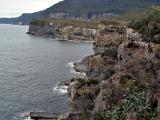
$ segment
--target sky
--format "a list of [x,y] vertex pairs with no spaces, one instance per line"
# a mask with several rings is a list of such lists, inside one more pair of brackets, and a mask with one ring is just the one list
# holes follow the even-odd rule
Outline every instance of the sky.
[[21,15],[23,13],[30,13],[35,12],[46,9],[47,8],[60,1],[63,1],[61,0],[0,0],[0,17],[17,17]]

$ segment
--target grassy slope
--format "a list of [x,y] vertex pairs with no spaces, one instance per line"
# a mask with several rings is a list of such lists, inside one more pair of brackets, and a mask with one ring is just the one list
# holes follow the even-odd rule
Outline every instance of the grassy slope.
[[[160,3],[160,0],[83,0],[65,0],[58,3],[43,11],[38,12],[30,14],[24,14],[21,16],[11,21],[12,22],[16,22],[21,21],[25,23],[29,23],[32,19],[35,19],[45,17],[50,13],[55,12],[60,12],[69,13],[72,15],[78,16],[79,15],[86,14],[90,16],[90,15],[98,13],[111,12],[119,14],[126,14],[127,12],[134,11],[140,11],[148,8],[151,6],[157,4],[155,3]],[[2,22],[4,22],[3,20]]]

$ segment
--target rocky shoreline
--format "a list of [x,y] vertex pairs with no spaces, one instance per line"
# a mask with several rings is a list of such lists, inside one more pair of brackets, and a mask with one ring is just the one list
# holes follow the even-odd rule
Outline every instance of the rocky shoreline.
[[[69,108],[68,113],[64,113],[57,117],[57,120],[103,120],[104,116],[106,120],[110,120],[117,116],[117,120],[128,120],[145,119],[151,119],[149,117],[156,117],[157,120],[159,119],[160,114],[155,112],[160,106],[160,96],[159,91],[160,83],[160,53],[159,44],[152,43],[142,41],[142,35],[136,31],[123,25],[100,25],[98,29],[95,33],[95,42],[93,42],[94,54],[86,57],[80,62],[75,62],[73,69],[78,72],[86,73],[86,78],[74,78],[69,81],[68,86]],[[67,26],[58,30],[59,31],[58,35],[62,35],[57,38],[62,39],[61,37],[65,38],[70,39],[69,36],[75,32],[79,35],[83,35],[82,33],[84,29],[80,28],[73,28],[73,26]],[[40,35],[45,33],[45,35],[56,30],[50,29],[50,32],[43,32],[49,29],[46,27],[41,28],[33,26],[29,28],[30,34],[34,34],[38,35],[40,32]],[[123,110],[128,109],[124,113],[119,110]],[[37,29],[41,31],[37,33]],[[55,37],[58,33],[54,33]],[[147,118],[146,118],[145,114],[148,114]],[[61,34],[65,31],[65,34]],[[41,113],[40,116],[45,113]],[[135,106],[130,106],[133,104]],[[81,37],[78,39],[82,39]]]
[[65,26],[53,25],[52,23],[48,23],[44,25],[34,25],[30,24],[29,27],[29,31],[26,33],[28,34],[36,36],[41,36],[48,37],[52,38],[56,40],[73,41],[89,41],[91,42],[95,40],[96,33],[96,29],[86,28],[80,27],[76,27],[69,25],[70,26]]
[[[111,114],[111,111],[117,103],[120,105],[124,102],[121,107],[125,107],[125,99],[128,99],[136,93],[141,95],[139,96],[136,95],[136,100],[138,99],[150,108],[143,108],[146,109],[157,109],[160,107],[159,88],[160,75],[159,58],[159,52],[157,52],[158,47],[156,44],[152,43],[143,42],[141,39],[141,35],[133,30],[124,26],[120,26],[109,25],[100,28],[96,35],[96,39],[93,44],[94,48],[94,55],[89,56],[85,57],[82,61],[74,63],[74,69],[78,72],[86,73],[87,78],[74,78],[68,83],[69,109],[68,113],[64,113],[58,116],[57,120],[100,120],[104,117],[103,113],[105,109],[106,115]],[[125,114],[125,116],[122,115],[118,117],[126,120],[134,120],[133,117],[139,119],[139,114],[136,110],[130,108]],[[148,85],[153,87],[155,92],[146,88]],[[112,115],[107,116],[106,120],[110,120]],[[126,94],[126,86],[130,93],[131,94]],[[141,118],[146,117],[142,115],[147,113],[143,113],[142,112]],[[131,90],[136,90],[132,94]],[[140,105],[137,103],[139,108]],[[137,92],[137,87],[139,88]],[[36,120],[41,120],[40,118]],[[125,98],[128,95],[129,97]],[[127,104],[129,105],[133,103]],[[141,91],[143,94],[142,96]]]
[[[156,83],[160,80],[160,68],[155,65],[159,59],[156,54],[156,45],[153,43],[151,44],[141,41],[141,35],[133,30],[124,26],[114,26],[105,26],[104,29],[100,29],[96,36],[96,40],[94,46],[95,54],[85,58],[81,61],[74,64],[74,69],[78,72],[85,72],[87,76],[87,79],[75,78],[70,81],[68,92],[69,98],[70,99],[69,103],[69,112],[58,119],[61,120],[98,120],[96,114],[102,112],[106,108],[110,109],[116,103],[123,100],[122,94],[123,94],[121,87],[128,83],[124,81],[128,78],[128,82],[133,82],[135,81],[140,82],[139,79],[144,80],[144,84],[149,84],[158,87],[160,85]],[[153,106],[153,104],[157,103],[154,109],[159,107],[159,93],[156,88],[154,93],[150,92],[150,95],[145,94],[146,104]],[[136,111],[128,111],[127,115],[125,119],[128,120],[133,120],[131,116],[138,117]],[[137,86],[140,84],[136,82]],[[109,118],[106,120],[110,120]],[[155,97],[148,97],[153,96]]]

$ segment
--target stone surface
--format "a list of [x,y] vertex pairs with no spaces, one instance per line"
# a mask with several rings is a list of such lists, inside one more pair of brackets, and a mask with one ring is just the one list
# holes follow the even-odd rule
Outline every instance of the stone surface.
[[42,36],[51,37],[58,40],[76,40],[74,41],[78,40],[83,41],[81,40],[88,41],[94,41],[95,39],[96,33],[96,29],[83,28],[79,27],[69,26],[60,26],[51,24],[39,25],[32,25],[32,23],[29,27],[28,35],[29,34],[33,35]]
[[[83,84],[79,85],[76,80],[70,83],[69,91],[70,105],[70,109],[69,113],[89,111],[91,116],[90,116],[89,120],[94,119],[94,115],[96,112],[100,112],[105,109],[109,109],[115,104],[122,100],[122,88],[126,78],[129,79],[136,80],[140,79],[149,84],[157,87],[158,88],[160,87],[160,70],[159,63],[160,59],[155,51],[154,52],[155,45],[151,43],[146,43],[141,41],[141,35],[133,30],[122,26],[101,26],[101,29],[97,33],[96,37],[96,41],[94,42],[94,46],[95,54],[87,57],[83,59],[83,60],[79,62],[74,64],[75,70],[81,72],[85,72],[88,78],[83,80]],[[152,93],[146,98],[151,106],[158,109],[160,106],[159,89],[155,88],[155,93]],[[130,111],[126,120],[131,120],[136,119],[136,111]],[[93,79],[97,81],[97,83],[91,86],[87,86],[87,79]],[[74,117],[74,120],[81,120],[80,117],[83,114],[76,114],[76,117]],[[71,118],[68,115],[68,120]]]
[[59,114],[54,113],[40,112],[30,112],[30,114],[29,114],[31,119],[40,120],[56,120],[57,119]]

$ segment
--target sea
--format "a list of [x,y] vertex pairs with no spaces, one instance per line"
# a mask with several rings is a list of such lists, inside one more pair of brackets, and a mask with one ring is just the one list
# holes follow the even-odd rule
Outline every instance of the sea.
[[[24,114],[30,112],[45,112],[60,113],[68,111],[68,105],[67,86],[59,86],[60,82],[69,80],[82,74],[74,72],[73,68],[73,62],[80,61],[84,57],[93,54],[92,43],[88,42],[74,41],[61,41],[55,40],[51,38],[47,38],[38,36],[33,36],[26,34],[28,30],[29,26],[9,25],[5,25],[1,24],[0,27],[0,120],[24,120]],[[84,77],[86,75],[81,75]]]

